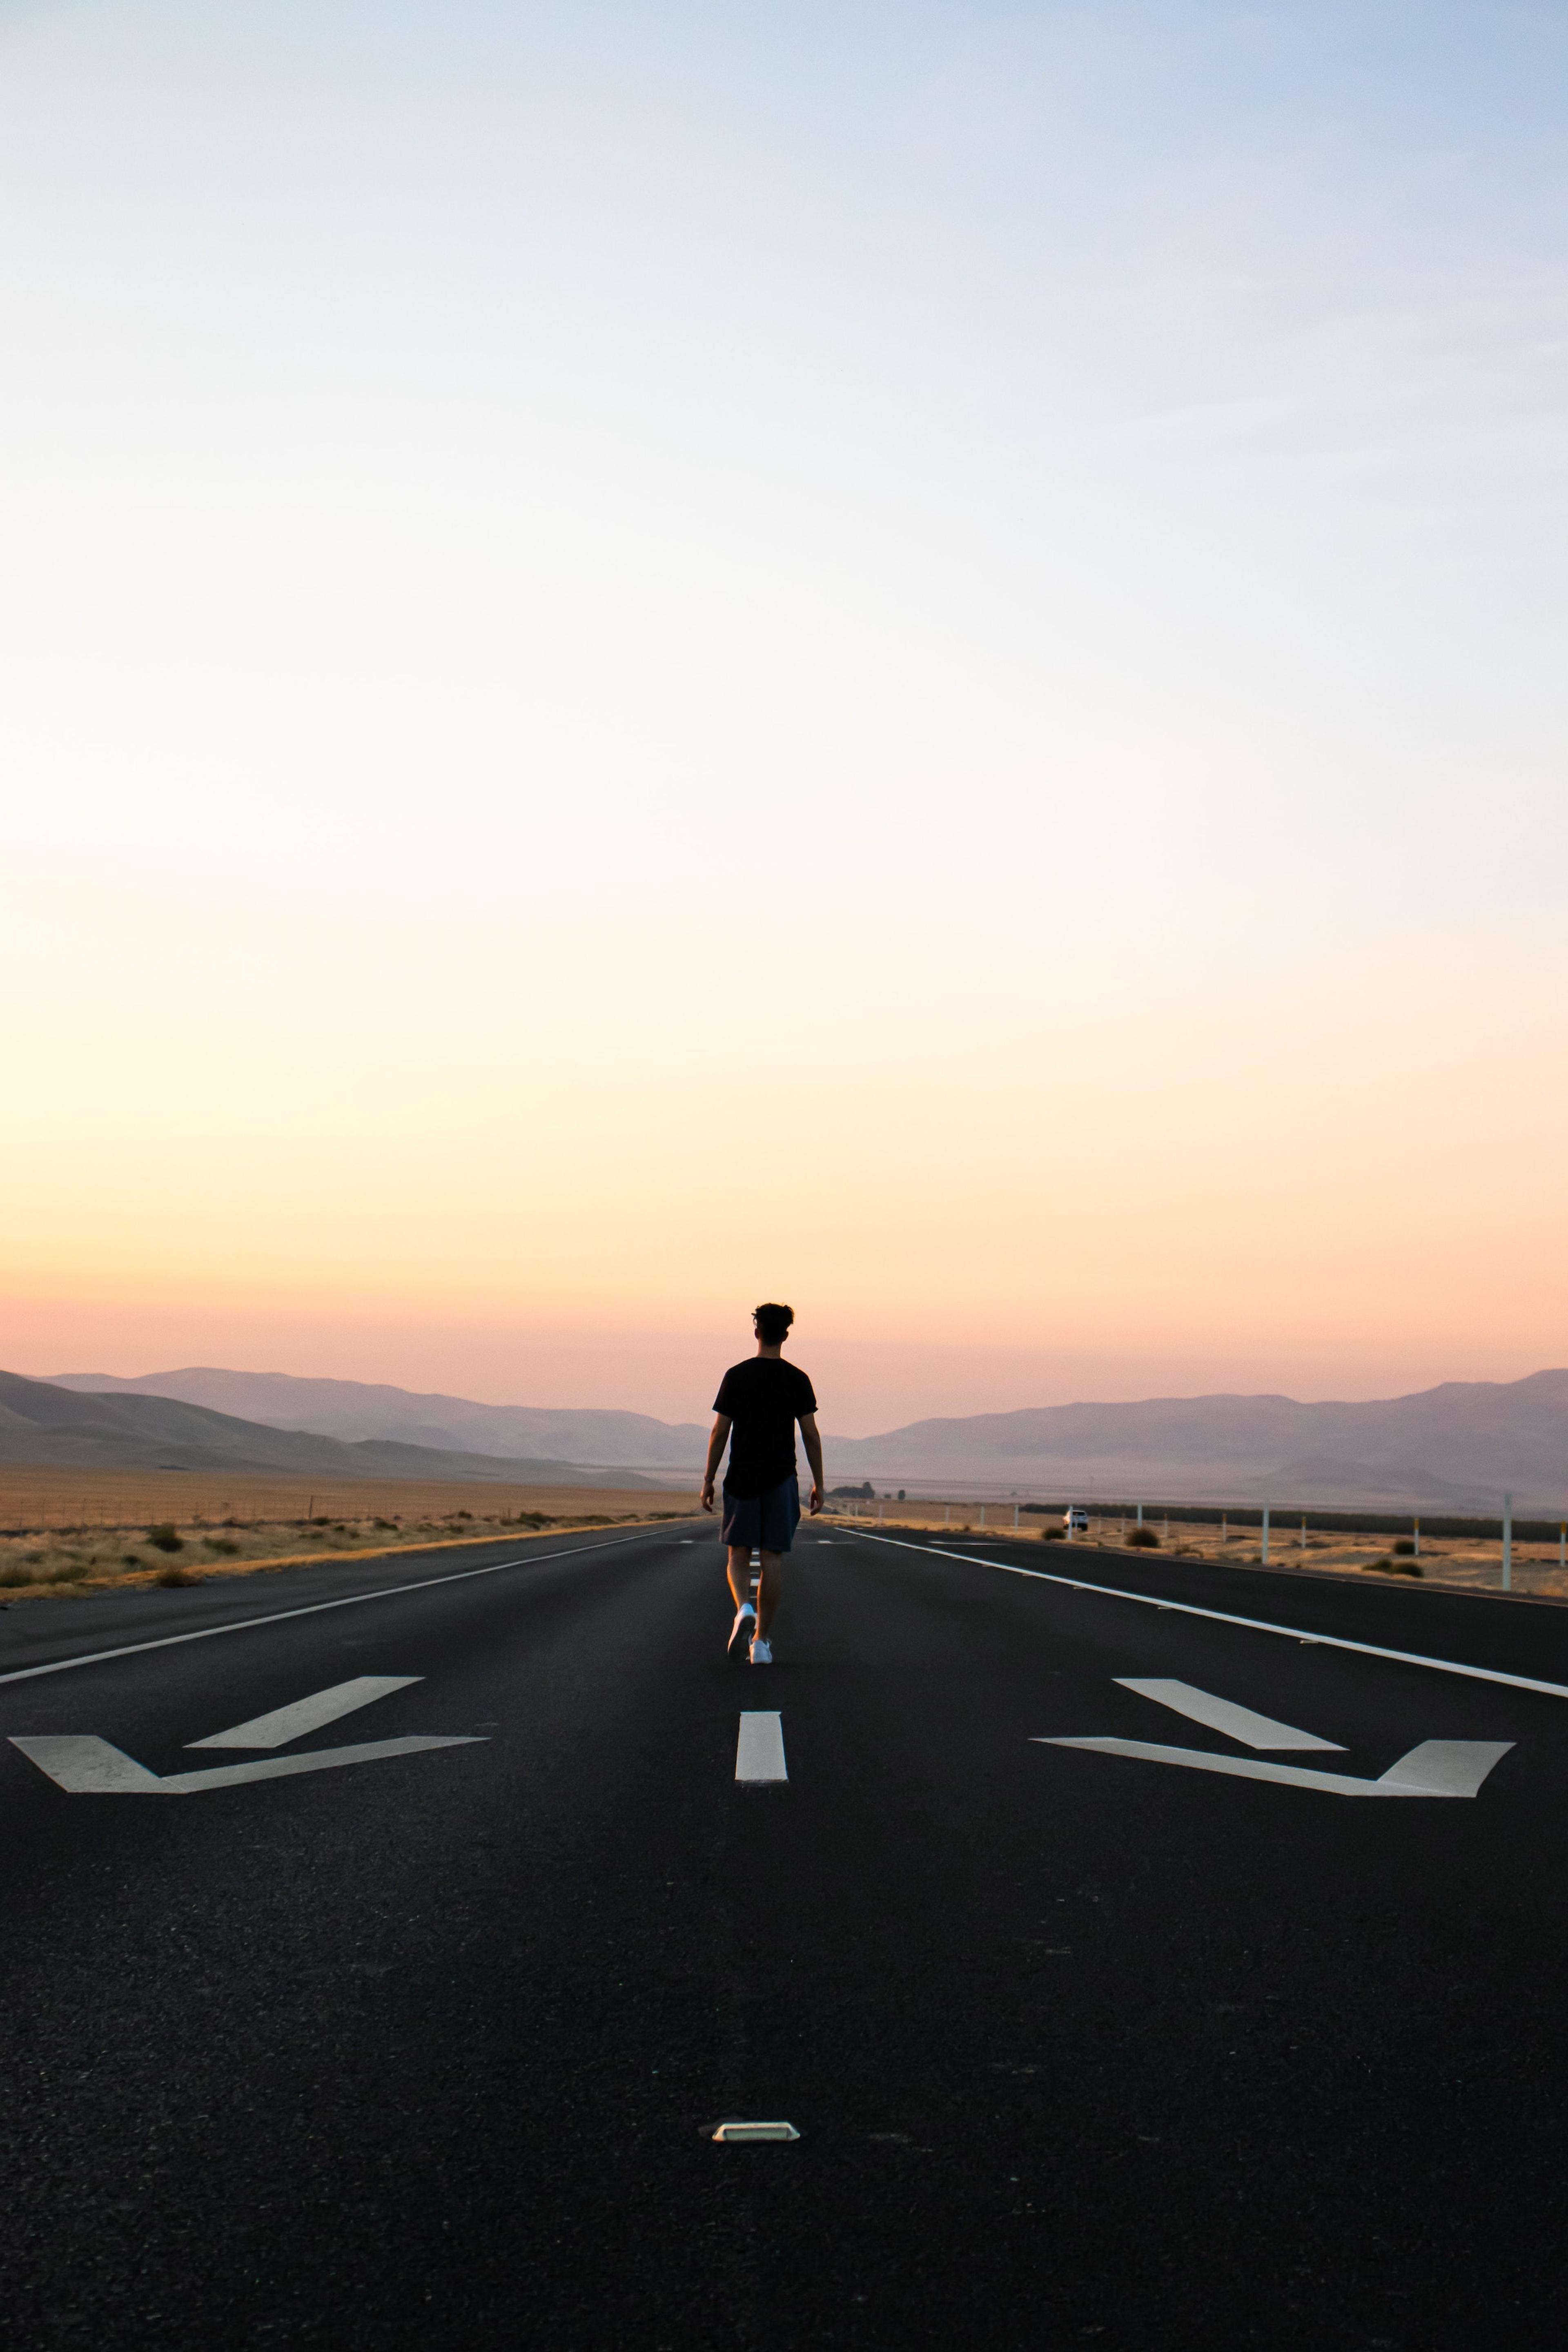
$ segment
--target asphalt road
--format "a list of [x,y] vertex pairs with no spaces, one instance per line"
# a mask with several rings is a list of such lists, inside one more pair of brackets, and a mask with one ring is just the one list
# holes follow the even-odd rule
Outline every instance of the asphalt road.
[[[1568,2057],[1568,1610],[987,1542],[967,1559],[838,1529],[802,1528],[770,1670],[730,1667],[719,1547],[710,1524],[303,1570],[150,1596],[29,1605],[0,1617],[1,1967],[6,2024],[0,2306],[10,2347],[1522,2347],[1562,2344],[1564,2057]],[[72,1794],[59,1778],[132,1770],[93,1748],[19,1748],[12,1740],[100,1741],[165,1779],[436,1737],[458,1740],[287,1776]],[[787,1781],[736,1782],[741,1715],[778,1715]],[[257,1719],[371,1676],[382,1694],[316,1727]],[[1563,1685],[1563,1696],[1333,1646],[1356,1642]],[[788,2118],[793,2144],[715,2145],[722,2118]],[[1474,1797],[1405,1793],[1423,1775],[1479,1782]],[[1319,1638],[1260,1632],[1189,1611],[1246,1613]],[[1072,1587],[1072,1578],[1185,1603],[1186,1611]],[[1198,1769],[1192,1756],[1323,1782]]]

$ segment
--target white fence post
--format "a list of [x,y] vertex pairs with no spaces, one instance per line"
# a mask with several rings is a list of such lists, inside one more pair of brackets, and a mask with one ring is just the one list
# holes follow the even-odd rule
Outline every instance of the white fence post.
[[1269,1525],[1269,1507],[1264,1506],[1262,1509],[1260,1564],[1267,1565],[1268,1558]]
[[1418,1558],[1420,1554],[1420,1521],[1417,1515],[1414,1519],[1413,1524],[1414,1556]]
[[1502,1545],[1501,1584],[1504,1591],[1511,1591],[1512,1545],[1512,1496],[1509,1493],[1504,1495]]
[[1143,1504],[1140,1501],[1136,1507],[1136,1525],[1141,1528],[1143,1524]]
[[979,1528],[984,1530],[985,1524],[985,1505],[982,1502],[979,1512]]
[[1015,1531],[1019,1528],[1019,1506],[1016,1501],[1014,1508],[1013,1525]]

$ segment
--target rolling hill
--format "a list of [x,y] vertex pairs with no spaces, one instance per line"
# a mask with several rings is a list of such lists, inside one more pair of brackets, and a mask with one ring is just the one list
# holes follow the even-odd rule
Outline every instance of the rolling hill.
[[[1303,1403],[1282,1395],[1217,1395],[1114,1403],[1088,1402],[919,1422],[867,1438],[826,1437],[828,1477],[942,1491],[1182,1501],[1292,1502],[1495,1512],[1506,1489],[1520,1510],[1542,1515],[1568,1509],[1568,1370],[1554,1370],[1508,1383],[1452,1382],[1388,1401]],[[106,1405],[174,1401],[250,1433],[251,1445],[283,1432],[347,1444],[367,1467],[373,1446],[419,1456],[419,1467],[387,1475],[519,1476],[518,1454],[533,1475],[560,1466],[692,1472],[700,1465],[706,1429],[630,1412],[501,1406],[353,1381],[192,1368],[126,1380],[94,1374],[60,1375],[53,1387]],[[455,1469],[457,1457],[486,1468]]]
[[832,1475],[986,1484],[999,1491],[1044,1489],[1131,1499],[1271,1501],[1496,1511],[1507,1489],[1520,1508],[1547,1514],[1568,1510],[1568,1371],[1557,1369],[1510,1383],[1453,1382],[1385,1402],[1302,1403],[1283,1396],[1220,1395],[1123,1403],[1082,1403],[912,1424],[884,1435],[833,1444]]
[[700,1470],[704,1457],[707,1425],[668,1423],[632,1412],[498,1406],[437,1393],[415,1393],[389,1385],[198,1366],[127,1379],[96,1373],[51,1375],[51,1384],[81,1393],[169,1398],[267,1426],[354,1442],[393,1441],[405,1445],[607,1467]]
[[[60,1385],[0,1371],[0,1461],[40,1465],[305,1473],[358,1479],[484,1480],[542,1485],[591,1484],[597,1474],[555,1460],[510,1457],[378,1439],[348,1443],[319,1433],[272,1427],[179,1401],[143,1393],[82,1393]],[[616,1484],[650,1486],[654,1481],[619,1471]]]

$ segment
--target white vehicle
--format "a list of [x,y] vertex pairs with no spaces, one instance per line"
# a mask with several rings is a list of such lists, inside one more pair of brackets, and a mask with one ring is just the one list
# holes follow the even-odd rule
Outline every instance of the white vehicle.
[[1069,1540],[1075,1534],[1088,1534],[1089,1520],[1088,1510],[1080,1507],[1068,1507],[1064,1512],[1064,1532]]

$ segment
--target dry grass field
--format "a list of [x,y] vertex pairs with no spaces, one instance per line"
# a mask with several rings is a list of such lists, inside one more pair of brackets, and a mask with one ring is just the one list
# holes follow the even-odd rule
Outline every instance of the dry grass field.
[[320,1482],[313,1490],[296,1480],[258,1474],[220,1481],[182,1473],[72,1472],[4,1465],[0,1469],[0,1583],[5,1601],[114,1586],[184,1583],[324,1558],[368,1555],[504,1536],[519,1538],[598,1526],[628,1525],[689,1517],[698,1511],[697,1495],[649,1487],[561,1487],[389,1481]]
[[[1270,1526],[1268,1569],[1346,1573],[1385,1579],[1419,1574],[1423,1583],[1481,1591],[1496,1591],[1501,1585],[1501,1546],[1498,1540],[1422,1538],[1419,1559],[1393,1548],[1400,1539],[1384,1530],[1366,1533],[1307,1530],[1281,1517]],[[908,1527],[972,1539],[1014,1532],[1016,1505],[921,1501],[859,1505],[858,1524],[874,1528],[880,1508],[887,1531]],[[1258,1566],[1260,1548],[1259,1528],[1163,1520],[1156,1509],[1146,1514],[1146,1529],[1160,1539],[1151,1555]],[[1558,1545],[1516,1540],[1512,1551],[1512,1591],[1543,1598],[1568,1601],[1568,1580]],[[1124,1549],[1135,1522],[1118,1515],[1091,1515],[1089,1535],[1074,1539],[1081,1550]],[[1062,1522],[1017,1511],[1017,1533],[1026,1538],[1060,1541]]]
[[[598,1526],[641,1524],[696,1516],[698,1496],[679,1489],[523,1486],[375,1480],[309,1483],[265,1473],[219,1479],[183,1472],[141,1473],[0,1465],[0,1585],[5,1601],[112,1586],[184,1582],[331,1557],[358,1557],[503,1535],[526,1538]],[[1419,1560],[1396,1551],[1388,1533],[1306,1532],[1281,1517],[1271,1526],[1269,1568],[1385,1578],[1419,1572],[1425,1583],[1480,1591],[1500,1589],[1500,1542],[1423,1538]],[[1060,1540],[1060,1520],[1024,1514],[1013,1503],[919,1501],[858,1505],[857,1524],[925,1530],[972,1541],[1016,1531],[1026,1539]],[[1258,1566],[1258,1529],[1163,1520],[1152,1509],[1145,1525],[1167,1557]],[[1513,1591],[1568,1601],[1568,1579],[1557,1546],[1514,1542]],[[1091,1515],[1089,1533],[1076,1541],[1083,1553],[1123,1550],[1133,1525],[1116,1515]]]

